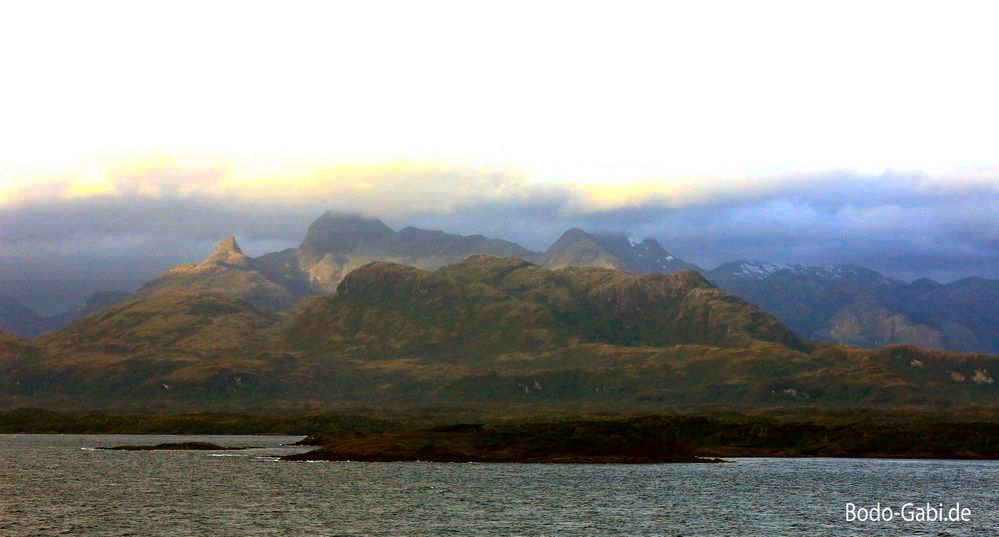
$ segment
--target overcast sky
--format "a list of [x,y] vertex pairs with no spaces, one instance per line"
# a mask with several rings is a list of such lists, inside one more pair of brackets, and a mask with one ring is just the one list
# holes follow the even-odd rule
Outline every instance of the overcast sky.
[[309,222],[328,208],[378,215],[394,226],[415,225],[502,237],[542,250],[569,226],[655,238],[674,254],[707,267],[732,259],[811,263],[859,263],[901,278],[999,277],[999,73],[994,67],[996,9],[988,2],[835,2],[586,3],[582,2],[281,2],[22,2],[0,6],[0,290],[48,314],[78,303],[96,288],[132,288],[169,265],[202,258],[219,237],[233,232],[251,255],[298,244]]

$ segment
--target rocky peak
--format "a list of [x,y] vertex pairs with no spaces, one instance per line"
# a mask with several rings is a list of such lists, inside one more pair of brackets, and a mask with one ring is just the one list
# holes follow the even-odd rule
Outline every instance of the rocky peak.
[[571,266],[593,266],[618,269],[636,273],[671,273],[681,270],[696,269],[697,267],[676,258],[668,253],[656,240],[649,238],[641,240],[632,239],[622,234],[609,234],[593,235],[579,229],[574,228],[567,231],[546,251],[545,266],[552,268]]
[[236,264],[244,262],[246,257],[239,247],[234,236],[230,235],[221,240],[217,245],[212,254],[203,261],[203,264],[220,263]]
[[615,267],[612,261],[610,252],[606,250],[597,238],[578,228],[572,228],[564,233],[556,242],[551,245],[545,253],[545,265],[551,268],[558,268],[568,266],[601,266],[607,268]]

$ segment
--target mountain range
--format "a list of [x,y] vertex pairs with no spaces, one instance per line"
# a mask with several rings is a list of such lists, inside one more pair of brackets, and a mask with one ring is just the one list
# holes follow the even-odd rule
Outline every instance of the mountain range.
[[740,296],[777,316],[803,337],[867,347],[902,344],[964,352],[999,353],[999,281],[968,277],[945,285],[925,279],[908,283],[886,277],[866,268],[846,265],[830,266],[776,265],[761,263],[734,262],[725,264],[704,274],[720,287]]
[[672,256],[655,239],[634,240],[622,235],[591,234],[579,229],[568,230],[544,252],[534,252],[511,242],[476,235],[465,236],[408,227],[395,231],[377,219],[326,213],[310,225],[301,246],[252,258],[243,254],[233,237],[227,237],[202,263],[178,266],[143,284],[133,293],[110,291],[95,294],[84,309],[44,319],[12,299],[0,296],[0,330],[28,337],[58,329],[79,318],[125,300],[141,300],[181,291],[219,292],[273,311],[285,310],[306,297],[332,293],[349,272],[373,261],[393,262],[430,271],[477,254],[517,258],[548,268],[585,266],[615,269],[640,274],[667,274],[694,269],[722,289],[733,293],[773,314],[801,337],[867,347],[901,344],[966,352],[999,353],[999,280],[968,278],[945,284],[923,279],[908,283],[889,278],[867,268],[846,265],[814,266],[735,261],[708,271]]
[[[596,408],[661,408],[665,405],[931,407],[995,406],[999,401],[999,386],[993,381],[999,358],[896,346],[873,350],[803,341],[775,317],[717,287],[693,269],[672,274],[639,274],[601,267],[546,268],[518,258],[474,255],[431,271],[391,262],[372,261],[342,276],[333,293],[305,298],[280,313],[220,291],[190,290],[149,293],[76,320],[69,327],[28,340],[0,333],[0,408],[24,407],[192,410],[264,407],[326,408],[332,405],[371,405],[404,408],[531,405],[590,405]],[[228,240],[203,270],[216,282],[230,263],[234,272],[251,271]],[[256,282],[240,275],[230,281]]]

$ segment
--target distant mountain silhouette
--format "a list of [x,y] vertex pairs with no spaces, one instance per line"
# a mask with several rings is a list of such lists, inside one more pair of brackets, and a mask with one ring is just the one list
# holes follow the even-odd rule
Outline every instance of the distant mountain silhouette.
[[[839,265],[827,266],[789,265],[736,261],[708,271],[671,255],[654,239],[635,240],[622,235],[593,234],[571,228],[544,252],[534,252],[510,242],[476,235],[467,236],[408,227],[395,231],[378,219],[327,212],[310,225],[301,246],[252,258],[245,256],[233,237],[226,237],[202,263],[178,266],[146,283],[128,297],[117,295],[107,305],[123,300],[140,300],[182,291],[219,292],[271,310],[285,310],[305,297],[332,293],[350,272],[373,261],[386,261],[430,271],[477,254],[519,258],[547,268],[586,266],[616,269],[639,274],[666,274],[695,269],[715,284],[770,312],[802,337],[870,347],[894,344],[906,344],[968,352],[999,352],[999,281],[971,278],[945,285],[923,279],[909,285],[860,266]],[[40,320],[30,313],[0,299],[0,327],[26,337],[59,328],[99,307]]]
[[44,329],[44,319],[33,310],[8,295],[0,294],[0,331],[24,337],[34,337]]
[[779,265],[760,263],[732,262],[706,272],[705,276],[720,287],[736,294],[775,315],[801,336],[867,347],[897,344],[906,344],[968,352],[999,353],[999,281],[976,278],[968,278],[943,285],[924,278],[908,284],[862,267],[845,265],[829,266]]
[[542,265],[551,268],[559,268],[573,266],[591,266],[617,269],[635,273],[659,273],[668,274],[684,270],[700,270],[699,267],[676,258],[668,253],[657,241],[650,239],[635,241],[624,236],[604,235],[592,235],[580,229],[569,229],[541,256]]

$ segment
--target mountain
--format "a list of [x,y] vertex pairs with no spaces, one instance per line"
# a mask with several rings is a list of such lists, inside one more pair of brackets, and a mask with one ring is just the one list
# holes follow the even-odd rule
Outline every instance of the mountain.
[[910,284],[889,278],[866,268],[846,265],[818,266],[734,262],[722,265],[704,274],[718,286],[742,297],[778,317],[797,333],[805,337],[867,347],[897,344],[911,344],[929,348],[950,349],[965,352],[999,353],[999,281],[976,278],[969,278],[948,284],[940,284],[924,278]]
[[[216,292],[243,299],[255,305],[275,310],[286,309],[303,297],[332,293],[347,274],[359,267],[374,261],[391,262],[429,270],[460,261],[472,255],[488,255],[519,258],[553,268],[572,266],[594,266],[619,269],[637,273],[668,273],[697,268],[670,255],[654,240],[633,241],[621,236],[592,235],[576,229],[568,231],[544,253],[534,252],[507,241],[475,235],[466,236],[408,227],[395,231],[378,219],[327,212],[311,224],[300,246],[252,258],[245,255],[231,236],[222,240],[202,263],[177,266],[140,286],[127,300],[141,300],[181,291],[196,290]],[[68,311],[58,328],[81,316]]]
[[551,269],[584,266],[614,269],[640,274],[667,274],[696,269],[721,288],[763,308],[803,337],[866,347],[903,344],[968,352],[999,353],[999,281],[971,278],[944,285],[924,279],[908,284],[855,265],[808,266],[736,261],[708,271],[672,256],[654,239],[634,240],[622,235],[593,234],[571,228],[544,252],[533,252],[510,242],[476,235],[466,236],[408,227],[395,231],[378,219],[327,213],[312,222],[300,246],[254,258],[244,255],[233,237],[225,238],[202,263],[178,266],[142,285],[134,294],[98,296],[81,312],[72,311],[43,320],[0,299],[1,328],[28,337],[58,329],[80,317],[125,300],[142,300],[182,291],[211,291],[242,299],[257,306],[280,312],[306,297],[333,293],[351,271],[374,261],[391,262],[430,271],[478,254],[518,258]]
[[44,319],[40,316],[32,309],[20,303],[8,295],[0,293],[0,331],[5,332],[23,337],[32,337],[40,333],[44,326]]
[[258,306],[279,310],[290,306],[305,294],[272,279],[261,264],[243,254],[234,237],[230,236],[220,241],[213,252],[200,263],[177,266],[142,285],[128,297],[129,301],[142,300],[184,291],[211,291],[243,299]]
[[966,278],[945,284],[940,284],[924,279],[894,290],[880,298],[885,307],[898,311],[914,322],[929,326],[939,333],[940,347],[967,352],[982,352],[999,353],[999,281],[980,278]]
[[878,273],[861,267],[847,266],[832,266],[778,265],[763,263],[731,262],[705,273],[706,277],[720,287],[738,295],[782,319],[794,330],[805,337],[819,337],[824,331],[828,331],[830,321],[837,312],[864,297],[874,296],[881,287],[902,287],[903,282],[888,279]]
[[333,348],[386,357],[419,355],[481,357],[508,352],[545,351],[590,341],[622,345],[668,346],[682,344],[747,345],[755,341],[770,341],[801,349],[805,344],[769,314],[711,285],[693,270],[671,275],[642,275],[607,269],[580,267],[549,270],[518,259],[476,255],[432,273],[394,263],[374,262],[348,274],[334,295],[315,300],[291,325],[292,340],[301,348]]
[[37,329],[32,333],[27,334],[28,337],[34,337],[40,334],[60,330],[80,318],[102,310],[125,301],[132,294],[124,291],[103,290],[95,292],[90,296],[82,309],[74,309],[43,318]]
[[277,311],[286,309],[304,297],[333,292],[347,272],[374,260],[388,260],[428,269],[433,269],[477,253],[535,258],[537,254],[507,241],[486,238],[480,235],[463,236],[408,227],[396,232],[377,219],[326,213],[311,224],[304,239],[299,247],[252,258],[245,255],[233,236],[225,237],[202,262],[177,266],[143,284],[133,293],[106,291],[96,293],[82,310],[72,310],[47,319],[25,317],[30,311],[23,308],[10,310],[27,319],[9,325],[6,330],[32,337],[43,332],[60,329],[80,318],[125,301],[139,301],[185,291],[207,291],[245,300],[259,307]]
[[477,254],[518,258],[552,268],[571,266],[596,266],[619,269],[637,273],[672,272],[697,268],[670,255],[654,240],[632,241],[623,236],[595,236],[576,229],[568,231],[544,253],[537,253],[510,242],[476,235],[466,236],[407,227],[395,232],[378,219],[326,213],[311,224],[300,247],[265,255],[255,260],[256,267],[274,281],[305,294],[331,293],[349,272],[372,261],[386,261],[428,270],[432,270]]
[[640,274],[653,273],[668,274],[685,270],[701,270],[696,266],[682,261],[669,254],[657,241],[647,238],[639,242],[621,235],[592,235],[582,230],[574,228],[567,231],[554,243],[548,249],[541,258],[541,264],[549,268],[560,268],[572,266],[590,266],[616,269]]
[[486,238],[480,235],[463,236],[408,227],[395,232],[378,219],[327,212],[311,224],[304,239],[298,248],[265,255],[256,260],[259,267],[273,280],[308,294],[331,293],[348,272],[372,261],[388,261],[430,270],[461,260],[473,254],[483,254],[534,259],[537,254],[508,241]]
[[234,297],[203,291],[171,293],[120,304],[79,320],[66,329],[29,341],[0,335],[0,409],[21,406],[178,410],[355,405],[390,406],[395,409],[435,407],[530,408],[534,405],[652,410],[674,405],[799,406],[807,407],[992,406],[999,404],[999,357],[950,353],[897,345],[875,350],[804,343],[779,321],[747,302],[717,288],[695,272],[639,275],[611,269],[576,267],[551,270],[518,259],[474,256],[431,272],[388,262],[373,262],[347,274],[333,295],[313,298],[279,314]]
[[230,354],[251,353],[264,344],[266,331],[277,324],[276,314],[228,296],[200,291],[184,291],[118,305],[79,320],[65,329],[39,338],[38,343],[55,352],[94,353],[106,353],[141,358],[161,357],[165,353],[187,356],[201,356],[215,361]]
[[[4,353],[0,339],[0,393],[5,405],[17,405],[26,400],[38,406],[83,405],[101,407],[145,406],[152,403],[180,408],[185,403],[208,404],[233,392],[240,393],[261,382],[260,377],[272,378],[281,368],[281,361],[268,351],[273,332],[279,324],[277,315],[240,300],[222,295],[195,291],[169,294],[119,305],[80,319],[61,331],[44,335],[19,350]],[[262,389],[256,397],[266,397],[267,391]]]

